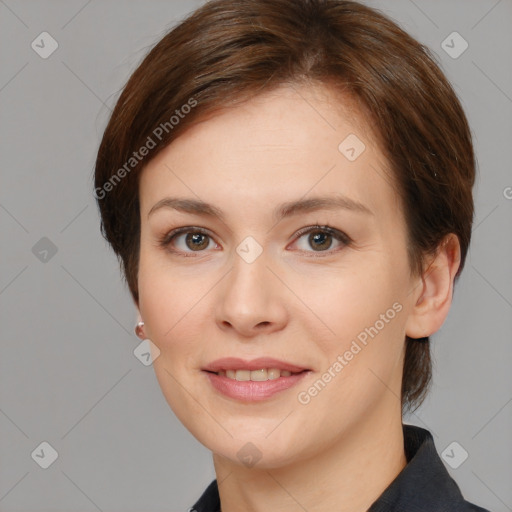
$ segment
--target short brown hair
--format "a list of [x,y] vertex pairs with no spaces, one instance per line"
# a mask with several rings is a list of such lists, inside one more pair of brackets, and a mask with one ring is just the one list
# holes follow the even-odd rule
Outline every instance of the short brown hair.
[[[475,176],[475,162],[469,125],[458,98],[429,51],[380,12],[353,1],[337,0],[211,0],[192,13],[164,36],[148,54],[129,79],[116,104],[100,144],[95,167],[95,194],[101,214],[102,233],[117,255],[134,301],[138,304],[138,267],[140,244],[140,218],[137,177],[145,164],[195,122],[223,107],[234,104],[281,85],[313,82],[333,85],[356,100],[379,139],[379,143],[392,171],[407,222],[408,251],[411,273],[418,275],[424,271],[425,256],[433,254],[447,233],[456,233],[461,247],[461,260],[456,279],[462,270],[470,241],[474,210],[472,192]],[[425,398],[431,380],[432,366],[428,337],[414,340],[407,336],[402,384],[402,411],[416,409]],[[133,154],[143,147],[152,147],[144,158]]]

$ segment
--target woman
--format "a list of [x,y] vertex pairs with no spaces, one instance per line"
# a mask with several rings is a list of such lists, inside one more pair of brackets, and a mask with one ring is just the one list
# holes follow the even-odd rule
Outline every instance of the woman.
[[451,305],[454,283],[462,271],[471,236],[475,163],[469,125],[454,91],[425,48],[381,14],[355,2],[336,0],[213,0],[191,14],[153,48],[126,84],[103,136],[96,163],[95,192],[102,219],[102,231],[119,258],[141,320],[135,329],[139,338],[150,340],[154,369],[167,402],[189,431],[212,452],[216,478],[193,507],[197,511],[279,510],[338,511],[484,511],[464,499],[439,458],[428,430],[402,423],[402,413],[420,406],[431,380],[429,337],[442,326]]

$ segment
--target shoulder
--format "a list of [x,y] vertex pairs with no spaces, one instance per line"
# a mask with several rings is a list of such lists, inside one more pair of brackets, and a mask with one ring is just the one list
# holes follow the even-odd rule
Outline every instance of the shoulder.
[[200,497],[193,506],[194,507],[189,508],[187,512],[220,512],[220,500],[217,483],[216,479],[210,483]]
[[451,476],[437,452],[432,435],[429,431],[417,426],[403,424],[404,446],[407,464],[370,508],[368,512],[491,512],[465,500],[458,485]]

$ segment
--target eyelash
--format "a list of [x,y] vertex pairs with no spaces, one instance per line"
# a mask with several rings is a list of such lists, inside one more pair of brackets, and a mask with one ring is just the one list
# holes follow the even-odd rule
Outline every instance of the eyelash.
[[[195,253],[200,253],[205,251],[196,251],[184,252],[170,248],[171,242],[178,236],[182,234],[192,233],[195,234],[197,233],[205,235],[213,239],[206,229],[192,226],[186,226],[171,231],[158,239],[158,245],[168,250],[173,253],[182,255],[185,257],[195,256]],[[303,228],[296,233],[296,239],[299,239],[306,234],[313,232],[320,232],[328,234],[346,246],[348,246],[352,243],[352,239],[347,235],[339,230],[329,225],[321,225],[317,224]],[[312,252],[317,257],[329,256],[336,252],[340,252],[340,248],[335,250],[315,251],[302,251],[308,253]]]

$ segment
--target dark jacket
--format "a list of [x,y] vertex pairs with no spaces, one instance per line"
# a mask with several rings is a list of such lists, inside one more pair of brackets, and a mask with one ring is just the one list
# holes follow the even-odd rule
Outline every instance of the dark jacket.
[[[464,499],[458,486],[448,472],[436,450],[432,436],[429,431],[417,426],[403,424],[405,453],[408,465],[404,468],[371,506],[367,512],[490,512],[485,509],[468,502]],[[220,512],[220,502],[217,483],[214,479],[189,512]]]

